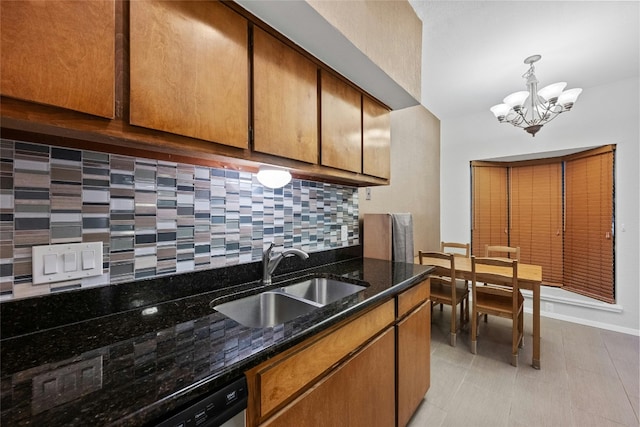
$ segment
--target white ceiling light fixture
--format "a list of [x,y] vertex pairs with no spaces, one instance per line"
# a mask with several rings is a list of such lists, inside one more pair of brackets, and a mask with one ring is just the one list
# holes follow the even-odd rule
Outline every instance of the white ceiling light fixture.
[[258,181],[265,187],[274,188],[279,188],[283,187],[291,181],[292,177],[288,170],[271,166],[263,165],[259,169],[257,176]]
[[509,123],[524,130],[533,136],[546,124],[563,112],[570,111],[581,92],[581,87],[563,91],[568,83],[564,82],[555,83],[547,86],[537,91],[538,80],[535,75],[534,63],[541,59],[541,55],[534,55],[526,58],[524,63],[529,65],[529,69],[522,77],[526,79],[527,91],[519,91],[505,97],[502,103],[489,108],[500,123]]

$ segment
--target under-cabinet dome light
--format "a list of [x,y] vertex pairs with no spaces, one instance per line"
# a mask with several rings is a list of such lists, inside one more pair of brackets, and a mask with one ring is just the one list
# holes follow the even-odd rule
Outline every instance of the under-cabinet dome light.
[[260,166],[259,170],[257,174],[257,179],[263,186],[271,188],[279,188],[283,187],[291,181],[291,175],[288,170],[270,166]]

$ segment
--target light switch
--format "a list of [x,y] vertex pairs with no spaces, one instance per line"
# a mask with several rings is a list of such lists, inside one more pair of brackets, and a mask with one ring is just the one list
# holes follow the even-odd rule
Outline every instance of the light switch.
[[77,266],[76,253],[74,252],[67,252],[63,254],[64,262],[64,271],[67,272],[72,272],[77,270]]
[[37,246],[32,246],[32,270],[33,284],[48,283],[52,283],[99,276],[103,274],[102,270],[103,242],[86,242],[84,243],[71,243]]
[[85,270],[89,270],[95,268],[95,251],[91,250],[83,250],[82,253],[82,269]]
[[44,257],[44,274],[46,275],[53,274],[57,273],[57,255],[55,254],[45,254]]

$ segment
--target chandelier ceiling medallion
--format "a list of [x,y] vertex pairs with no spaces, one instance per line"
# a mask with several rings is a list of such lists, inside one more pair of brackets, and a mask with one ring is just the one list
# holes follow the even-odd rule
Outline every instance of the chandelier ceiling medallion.
[[524,63],[529,65],[529,69],[522,77],[526,79],[527,91],[521,91],[513,93],[504,98],[503,103],[489,108],[501,123],[509,123],[524,130],[533,136],[546,124],[562,113],[570,110],[582,91],[581,87],[563,91],[567,84],[566,82],[558,82],[537,90],[538,81],[535,75],[534,63],[541,59],[541,55],[533,55],[525,58]]

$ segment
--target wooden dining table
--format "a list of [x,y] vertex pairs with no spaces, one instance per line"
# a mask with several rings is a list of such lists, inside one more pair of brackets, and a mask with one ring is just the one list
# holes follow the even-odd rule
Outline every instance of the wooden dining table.
[[[536,369],[540,369],[540,288],[542,280],[542,267],[538,265],[518,263],[517,276],[518,274],[518,286],[522,289],[527,289],[532,291],[533,295],[533,349],[532,366]],[[492,274],[492,283],[510,285],[512,277],[512,269],[503,267],[481,265],[483,266],[478,266],[476,273]],[[471,258],[461,257],[456,257],[455,261],[456,277],[462,279],[472,281],[472,267]],[[423,259],[423,264],[436,266],[435,275],[449,275],[451,271],[447,261],[435,258],[429,258],[427,257]],[[504,277],[504,282],[500,282],[500,277]]]

